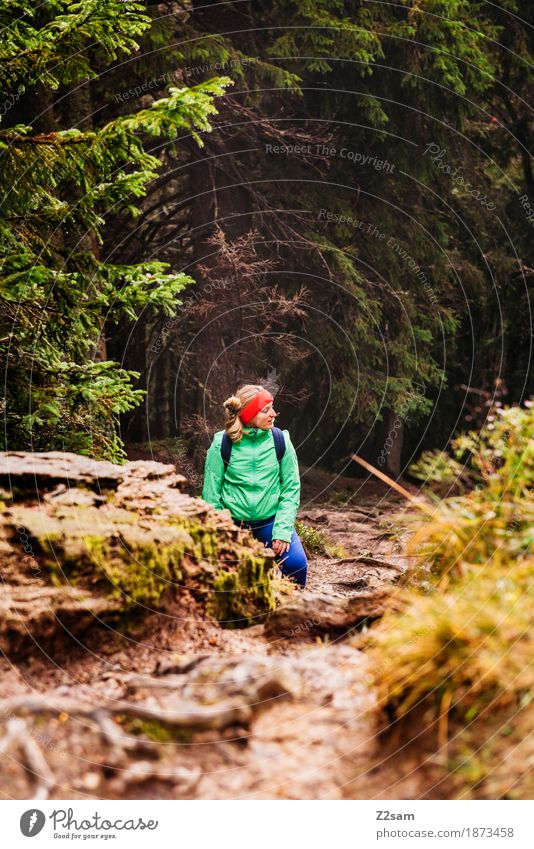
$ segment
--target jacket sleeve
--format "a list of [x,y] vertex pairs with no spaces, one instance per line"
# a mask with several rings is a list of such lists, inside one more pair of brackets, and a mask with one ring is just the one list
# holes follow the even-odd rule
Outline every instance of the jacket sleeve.
[[281,479],[281,490],[279,504],[272,530],[272,539],[279,539],[290,543],[297,512],[300,502],[300,480],[297,456],[288,431],[284,431],[286,449],[280,465]]
[[212,504],[216,509],[224,509],[222,502],[222,488],[225,472],[224,462],[221,456],[221,441],[216,434],[207,452],[205,461],[203,486],[201,498],[208,503]]

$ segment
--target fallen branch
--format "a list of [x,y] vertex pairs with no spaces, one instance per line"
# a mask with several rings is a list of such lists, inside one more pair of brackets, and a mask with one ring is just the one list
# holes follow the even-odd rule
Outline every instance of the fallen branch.
[[156,752],[157,755],[157,747],[153,742],[126,734],[117,723],[112,720],[109,714],[104,709],[95,713],[94,719],[100,730],[104,741],[111,749],[108,759],[108,763],[113,766],[120,764],[131,753],[142,752],[153,757]]
[[0,755],[3,755],[14,743],[19,744],[27,731],[25,723],[20,719],[13,718],[9,720],[6,725],[6,733],[3,738],[0,739]]
[[351,454],[351,459],[359,464],[401,494],[416,507],[424,512],[428,515],[434,516],[436,511],[425,501],[415,496],[394,480],[355,454]]
[[115,674],[106,676],[125,686],[126,692],[131,692],[138,689],[153,689],[172,690],[176,692],[180,691],[189,683],[189,679],[184,675],[170,674],[159,677],[144,674],[132,673]]

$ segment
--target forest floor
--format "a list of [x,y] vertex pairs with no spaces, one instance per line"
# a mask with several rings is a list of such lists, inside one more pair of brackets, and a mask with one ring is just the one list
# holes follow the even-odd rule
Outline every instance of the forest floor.
[[[126,762],[108,734],[88,719],[62,713],[58,718],[38,717],[30,731],[45,760],[33,759],[34,769],[22,768],[15,754],[2,758],[2,795],[7,798],[30,798],[46,784],[50,798],[381,799],[443,798],[432,763],[432,745],[422,737],[404,749],[380,732],[384,722],[368,682],[369,667],[365,653],[351,646],[351,634],[316,636],[312,627],[298,626],[289,636],[268,633],[263,622],[243,630],[226,629],[206,618],[194,597],[184,590],[172,608],[150,614],[139,625],[139,635],[101,628],[86,645],[47,657],[42,652],[16,664],[3,658],[1,665],[4,697],[39,693],[55,698],[102,700],[128,699],[165,708],[170,685],[191,702],[216,705],[242,698],[250,715],[242,725],[237,721],[223,728],[161,732],[161,727],[146,720],[113,725],[120,736],[125,732],[139,742],[125,746]],[[373,588],[394,583],[406,566],[402,533],[391,533],[393,516],[407,503],[381,483],[302,470],[303,495],[299,519],[324,531],[330,542],[343,548],[343,557],[310,556],[308,589],[344,600],[365,586]],[[152,745],[144,751],[142,738],[148,736]],[[301,592],[297,590],[288,600],[297,600]]]

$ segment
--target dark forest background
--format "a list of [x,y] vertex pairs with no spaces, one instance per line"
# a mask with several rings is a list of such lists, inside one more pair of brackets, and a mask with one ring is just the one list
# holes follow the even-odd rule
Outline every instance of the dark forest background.
[[2,318],[1,337],[5,384],[3,448],[67,449],[120,461],[125,450],[153,450],[166,446],[199,470],[213,431],[222,427],[221,402],[242,382],[260,382],[275,391],[279,426],[289,428],[303,462],[342,470],[353,451],[397,474],[425,448],[444,448],[455,433],[483,424],[495,403],[522,403],[533,393],[531,292],[533,273],[534,183],[530,156],[533,8],[528,2],[342,2],[338,0],[209,3],[50,2],[36,10],[25,1],[2,4],[1,113],[0,133]]

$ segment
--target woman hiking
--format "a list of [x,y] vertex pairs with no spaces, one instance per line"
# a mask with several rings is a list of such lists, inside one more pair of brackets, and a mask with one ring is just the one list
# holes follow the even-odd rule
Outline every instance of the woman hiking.
[[288,431],[272,427],[277,414],[273,408],[273,395],[261,386],[247,384],[239,388],[236,393],[224,402],[226,417],[225,430],[216,432],[206,457],[202,498],[217,509],[228,509],[235,523],[250,529],[254,537],[272,549],[283,574],[304,588],[307,574],[307,559],[294,524],[300,501],[300,482],[297,456]]

